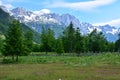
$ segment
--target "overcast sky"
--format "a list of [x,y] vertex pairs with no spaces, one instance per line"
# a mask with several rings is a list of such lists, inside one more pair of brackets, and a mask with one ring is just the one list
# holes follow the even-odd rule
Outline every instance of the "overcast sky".
[[28,10],[33,11],[37,11],[42,10],[49,13],[49,12],[54,13],[63,14],[68,13],[75,16],[76,17],[81,21],[79,22],[86,22],[96,25],[100,25],[111,24],[109,25],[120,27],[120,0],[0,0],[0,5],[3,5],[10,9],[12,9],[18,7],[22,7]]

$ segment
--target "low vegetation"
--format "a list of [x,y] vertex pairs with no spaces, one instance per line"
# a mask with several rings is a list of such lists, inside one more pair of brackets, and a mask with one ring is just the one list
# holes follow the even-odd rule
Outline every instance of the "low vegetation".
[[2,60],[0,57],[0,80],[119,80],[120,72],[120,54],[114,53],[108,53],[106,54],[102,54],[91,56],[83,56],[79,57],[75,56],[20,56],[18,63],[10,63],[2,64]]
[[[76,66],[83,66],[98,65],[105,65],[103,64],[107,65],[111,64],[109,65],[120,65],[120,54],[116,53],[105,53],[107,54],[103,53],[105,54],[101,54],[89,56],[80,56],[82,57],[72,56],[67,55],[65,56],[58,56],[56,55],[52,56],[54,55],[49,56],[51,55],[47,56],[34,56],[36,55],[32,56],[21,56],[19,57],[19,61],[16,63],[19,64],[17,63],[22,64],[44,64],[57,63],[61,63],[65,65]],[[6,57],[6,61],[5,59],[4,63],[9,64],[10,62],[8,61],[12,61],[10,57]],[[3,61],[1,61],[2,64]],[[39,54],[41,54],[40,52]]]

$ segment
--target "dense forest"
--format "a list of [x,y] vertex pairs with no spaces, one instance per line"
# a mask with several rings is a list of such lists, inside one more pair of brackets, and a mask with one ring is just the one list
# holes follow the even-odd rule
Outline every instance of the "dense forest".
[[[88,53],[86,52],[95,53],[110,52],[119,52],[120,50],[120,34],[118,35],[119,39],[115,42],[111,42],[107,41],[102,32],[98,32],[95,28],[90,34],[86,35],[81,35],[80,30],[79,28],[75,29],[72,23],[72,21],[69,26],[64,30],[62,35],[57,38],[54,37],[54,32],[50,29],[45,29],[43,26],[43,32],[42,30],[41,39],[40,50],[38,48],[38,51],[44,51],[47,53],[48,52],[56,52],[60,54],[66,52],[64,53],[68,53],[72,54],[75,53],[79,55],[81,54],[79,53]],[[33,51],[36,51],[34,47]]]
[[108,42],[104,36],[102,32],[98,32],[95,28],[90,34],[86,35],[81,35],[80,30],[79,28],[75,29],[72,23],[72,21],[69,25],[58,38],[55,37],[54,31],[49,28],[42,27],[42,31],[40,39],[40,43],[39,44],[35,42],[34,43],[33,36],[34,38],[32,31],[26,31],[26,33],[23,33],[21,26],[19,22],[20,21],[13,21],[7,31],[5,38],[2,38],[2,36],[0,36],[0,49],[1,53],[5,56],[12,56],[13,61],[14,60],[14,56],[16,56],[16,61],[18,60],[18,56],[21,55],[29,55],[31,51],[32,52],[46,52],[47,55],[47,52],[55,52],[59,55],[61,55],[63,53],[70,53],[70,55],[74,55],[75,54],[79,56],[80,56],[81,53],[94,53],[111,52],[120,52],[120,34],[118,35],[119,39],[115,42]]

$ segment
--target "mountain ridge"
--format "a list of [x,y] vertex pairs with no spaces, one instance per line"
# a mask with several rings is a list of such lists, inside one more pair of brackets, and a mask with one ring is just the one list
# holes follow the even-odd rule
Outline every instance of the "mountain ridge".
[[14,16],[15,19],[20,20],[20,22],[25,24],[29,26],[33,29],[38,32],[41,32],[42,30],[42,26],[44,25],[47,29],[48,27],[54,30],[55,32],[55,34],[60,34],[58,35],[62,34],[63,29],[67,27],[68,26],[70,22],[72,22],[75,28],[80,27],[81,33],[81,34],[85,35],[90,33],[91,32],[95,29],[97,29],[97,31],[99,31],[103,32],[103,33],[108,41],[115,42],[118,38],[118,36],[117,36],[120,30],[120,27],[118,30],[116,27],[108,25],[107,24],[103,26],[93,26],[92,24],[85,22],[80,22],[79,19],[78,19],[74,16],[67,13],[68,14],[64,14],[60,15],[55,13],[45,13],[45,15],[42,11],[42,14],[37,14],[33,11],[29,11],[23,8],[18,8],[20,7],[13,9],[12,9],[10,13]]

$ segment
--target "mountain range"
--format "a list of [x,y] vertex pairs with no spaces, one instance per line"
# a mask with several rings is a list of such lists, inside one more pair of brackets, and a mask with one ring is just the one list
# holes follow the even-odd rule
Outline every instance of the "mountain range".
[[57,36],[61,34],[62,34],[62,32],[70,23],[71,22],[73,23],[74,27],[75,28],[79,27],[80,29],[81,34],[84,35],[85,35],[91,32],[95,29],[100,32],[100,31],[103,32],[103,33],[108,41],[115,42],[118,38],[118,34],[120,30],[120,28],[117,28],[113,26],[111,26],[108,24],[107,24],[103,26],[93,26],[92,24],[85,22],[80,22],[79,19],[78,20],[75,16],[68,14],[64,14],[60,15],[55,13],[44,13],[40,11],[38,12],[33,11],[29,11],[23,8],[18,8],[20,7],[13,9],[9,11],[6,10],[8,9],[2,8],[3,9],[16,19],[20,21],[20,22],[25,24],[34,30],[38,32],[41,32],[42,28],[42,26],[45,26],[45,28],[51,28],[53,31],[54,29],[54,31],[56,35]]

